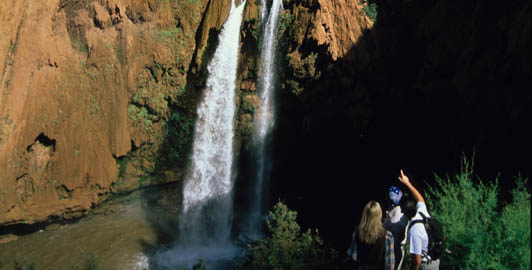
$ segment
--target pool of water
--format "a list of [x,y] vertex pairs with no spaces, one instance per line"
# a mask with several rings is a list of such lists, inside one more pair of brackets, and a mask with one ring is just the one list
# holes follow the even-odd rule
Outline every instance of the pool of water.
[[90,256],[95,256],[100,269],[153,269],[150,265],[150,259],[157,250],[174,239],[173,233],[177,232],[177,222],[178,208],[173,200],[168,198],[170,191],[151,190],[137,191],[127,196],[111,201],[96,209],[92,215],[81,219],[73,223],[61,225],[53,225],[51,230],[43,229],[36,232],[19,236],[18,240],[7,243],[0,244],[0,260],[4,265],[6,269],[14,269],[15,260],[31,262],[35,263],[37,269],[68,269],[72,265],[79,265]]
[[0,245],[0,269],[15,269],[15,261],[34,263],[37,269],[71,269],[71,266],[82,266],[92,256],[100,269],[117,269],[140,270],[189,269],[201,259],[206,269],[232,269],[236,259],[245,255],[245,244],[235,244],[234,242],[220,243],[204,246],[188,246],[175,242],[178,237],[178,219],[181,207],[180,203],[181,199],[177,187],[154,188],[138,191],[106,203],[93,210],[91,215],[67,224],[54,224],[32,233],[19,235],[18,240]]

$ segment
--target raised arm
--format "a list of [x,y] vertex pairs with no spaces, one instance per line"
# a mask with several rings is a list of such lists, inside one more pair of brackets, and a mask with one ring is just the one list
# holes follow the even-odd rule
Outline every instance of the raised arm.
[[404,173],[401,169],[400,172],[401,175],[398,178],[404,185],[408,187],[416,201],[420,202],[425,203],[424,199],[418,190],[411,184],[409,179]]

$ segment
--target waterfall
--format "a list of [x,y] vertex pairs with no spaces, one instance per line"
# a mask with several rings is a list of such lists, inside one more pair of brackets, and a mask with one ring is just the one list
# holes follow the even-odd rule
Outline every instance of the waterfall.
[[219,44],[208,67],[208,76],[204,96],[197,110],[198,117],[195,126],[191,168],[184,182],[183,197],[183,212],[180,217],[178,247],[157,255],[157,261],[161,268],[172,268],[177,265],[189,265],[199,258],[210,260],[229,258],[234,255],[234,248],[230,242],[231,227],[233,212],[233,179],[232,175],[233,165],[233,149],[236,77],[238,58],[240,29],[245,1],[236,7],[233,0],[229,17],[224,24],[219,36]]
[[263,43],[261,56],[262,64],[261,66],[262,76],[259,81],[259,86],[261,91],[260,98],[262,106],[260,108],[258,112],[258,119],[257,126],[258,134],[256,135],[257,142],[264,142],[266,137],[271,130],[274,124],[274,107],[272,102],[274,87],[275,63],[275,51],[276,33],[279,14],[281,7],[281,0],[273,0],[270,12],[269,11],[264,32]]
[[200,241],[224,240],[229,239],[232,213],[232,198],[233,180],[232,175],[235,102],[235,85],[238,57],[240,28],[244,3],[237,8],[233,0],[230,14],[219,36],[219,44],[208,67],[208,75],[204,99],[199,106],[197,112],[198,118],[196,122],[195,135],[193,146],[192,166],[189,175],[185,181],[183,195],[183,210],[187,217],[180,224],[181,234],[194,244]]
[[264,214],[264,192],[268,189],[271,170],[270,140],[270,134],[275,122],[274,114],[275,112],[273,101],[275,86],[275,53],[276,36],[279,13],[282,8],[281,0],[273,0],[269,12],[267,12],[267,4],[263,2],[262,15],[268,17],[262,19],[264,27],[261,61],[261,76],[259,80],[259,86],[261,106],[257,111],[255,122],[254,140],[255,144],[254,154],[256,162],[256,174],[254,194],[255,199],[251,204],[250,226],[251,232],[257,233],[261,231],[262,217]]

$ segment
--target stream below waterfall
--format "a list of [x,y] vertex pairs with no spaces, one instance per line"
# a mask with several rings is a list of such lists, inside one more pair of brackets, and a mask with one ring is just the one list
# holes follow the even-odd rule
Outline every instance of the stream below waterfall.
[[0,260],[7,269],[14,269],[14,261],[23,259],[29,262],[35,263],[36,269],[69,269],[69,265],[80,265],[87,256],[92,253],[96,256],[99,269],[150,269],[150,258],[156,251],[160,247],[171,241],[173,236],[166,229],[176,223],[175,218],[178,211],[173,205],[175,188],[170,192],[153,188],[135,192],[127,196],[108,202],[94,210],[92,215],[80,219],[75,222],[61,225],[54,224],[32,233],[19,236],[18,240],[0,245]]
[[[176,194],[177,187],[172,186],[163,188],[154,187],[134,192],[129,195],[112,200],[93,210],[91,215],[66,224],[53,224],[31,233],[19,235],[17,240],[8,243],[0,244],[0,265],[0,269],[15,269],[15,260],[33,262],[37,269],[68,269],[72,266],[80,266],[90,255],[94,255],[99,269],[120,269],[127,270],[162,269],[175,269],[173,260],[176,256],[175,243],[177,236],[178,218],[181,211],[174,203],[180,200]],[[204,253],[203,257],[197,257],[198,250],[189,250],[194,256],[195,264],[199,258],[203,260],[208,269],[231,269],[234,257],[242,253],[243,249],[236,246],[228,247],[218,250],[218,254],[213,254],[216,250]],[[225,256],[225,263],[214,267],[205,256]],[[168,257],[160,256],[169,250],[173,251],[173,256]]]

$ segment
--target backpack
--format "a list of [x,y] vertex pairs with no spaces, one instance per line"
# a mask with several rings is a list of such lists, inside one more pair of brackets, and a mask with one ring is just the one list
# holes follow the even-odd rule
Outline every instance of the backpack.
[[438,220],[434,218],[427,218],[423,213],[419,212],[423,219],[421,220],[416,220],[411,223],[409,227],[411,228],[414,224],[423,223],[427,233],[429,239],[428,248],[428,254],[432,260],[436,260],[440,258],[445,251],[445,235],[442,224]]

